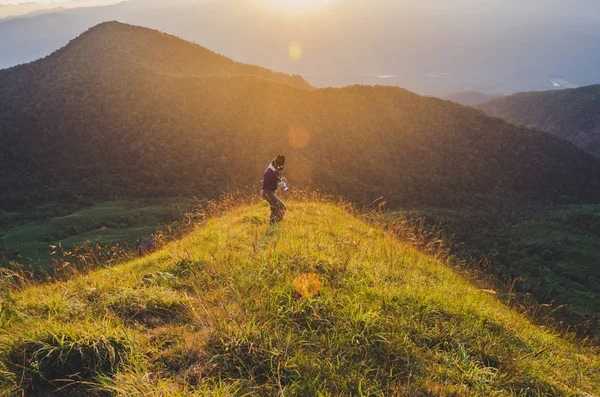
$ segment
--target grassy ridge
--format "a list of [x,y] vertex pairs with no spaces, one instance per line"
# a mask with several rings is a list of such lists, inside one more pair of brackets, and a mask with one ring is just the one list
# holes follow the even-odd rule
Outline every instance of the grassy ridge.
[[[330,204],[292,202],[286,221],[271,230],[266,223],[267,209],[262,206],[241,207],[211,221],[192,234],[153,255],[57,284],[30,287],[17,292],[3,292],[0,320],[0,383],[5,390],[42,391],[69,384],[64,379],[80,379],[90,383],[68,385],[62,392],[101,391],[123,395],[237,395],[249,392],[271,395],[281,391],[286,395],[389,395],[395,393],[418,395],[577,395],[600,392],[600,357],[596,350],[570,342],[536,326],[460,276],[442,260],[420,252]],[[315,298],[301,298],[293,287],[296,276],[315,272],[323,287]]]

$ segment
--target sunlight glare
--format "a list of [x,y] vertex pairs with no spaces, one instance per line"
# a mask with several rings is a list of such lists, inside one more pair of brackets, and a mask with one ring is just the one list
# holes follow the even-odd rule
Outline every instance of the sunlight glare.
[[262,0],[273,6],[282,9],[290,11],[305,11],[313,9],[326,5],[329,0]]

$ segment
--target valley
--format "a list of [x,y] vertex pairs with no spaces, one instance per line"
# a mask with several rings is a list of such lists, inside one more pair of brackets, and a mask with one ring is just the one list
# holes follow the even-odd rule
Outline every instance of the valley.
[[135,252],[139,240],[149,237],[162,227],[166,227],[180,218],[183,213],[190,211],[193,205],[198,205],[194,199],[175,198],[171,199],[141,200],[122,200],[105,202],[70,212],[67,208],[63,210],[63,214],[56,216],[49,215],[50,207],[56,212],[56,205],[30,209],[20,212],[0,212],[0,257],[5,265],[11,261],[16,261],[36,267],[46,267],[50,258],[51,246],[61,246],[68,250],[83,244],[107,246],[117,245],[128,246]]

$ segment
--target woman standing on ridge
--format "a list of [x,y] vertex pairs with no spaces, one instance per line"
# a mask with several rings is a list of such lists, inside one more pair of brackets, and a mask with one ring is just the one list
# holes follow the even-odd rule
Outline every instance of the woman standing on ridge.
[[285,204],[277,197],[276,192],[282,182],[285,187],[285,178],[281,177],[280,173],[284,168],[286,159],[284,155],[280,155],[275,159],[273,160],[265,171],[263,177],[261,195],[263,199],[269,203],[271,212],[270,213],[270,224],[272,225],[282,220],[287,208]]

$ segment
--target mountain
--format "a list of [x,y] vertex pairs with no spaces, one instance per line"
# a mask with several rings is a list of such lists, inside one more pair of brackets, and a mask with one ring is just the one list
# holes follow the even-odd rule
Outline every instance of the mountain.
[[[514,283],[513,291],[545,305],[552,301],[569,304],[567,325],[586,323],[594,330],[598,284],[594,265],[600,254],[595,216],[600,197],[600,160],[566,141],[537,129],[520,127],[476,109],[435,98],[420,96],[397,87],[369,86],[317,89],[301,78],[234,61],[198,45],[158,31],[109,21],[90,29],[57,52],[35,62],[0,71],[0,232],[0,242],[23,245],[2,248],[0,255],[11,260],[34,248],[41,251],[51,243],[98,237],[100,233],[124,239],[153,227],[143,219],[162,202],[195,196],[202,200],[216,199],[225,191],[238,188],[254,196],[267,163],[279,152],[288,155],[287,175],[293,188],[312,187],[364,206],[440,214],[433,223],[450,218],[447,234],[459,236],[471,252],[493,253],[486,271]],[[131,198],[148,199],[153,208],[134,211]],[[562,225],[568,233],[546,233]],[[561,207],[564,213],[554,214],[554,207]],[[31,225],[27,218],[43,222]]]
[[[187,40],[196,41],[234,59],[294,74],[301,74],[315,86],[343,86],[351,84],[397,85],[422,94],[441,96],[464,90],[511,93],[521,91],[550,89],[556,84],[583,86],[600,82],[600,72],[596,66],[600,61],[597,45],[600,18],[596,2],[578,1],[578,7],[556,0],[531,0],[526,3],[516,0],[458,0],[449,5],[448,1],[402,2],[389,0],[357,1],[323,1],[320,6],[290,8],[294,2],[278,2],[267,0],[183,0],[171,1],[132,0],[111,6],[72,9],[0,23],[0,67],[8,67],[46,56],[91,27],[111,19],[169,32]],[[299,43],[303,49],[302,59],[289,59],[288,48],[291,43]]]
[[22,285],[0,295],[0,393],[8,395],[49,395],[58,389],[61,395],[219,395],[389,395],[432,396],[547,395],[578,396],[600,393],[600,356],[597,349],[536,325],[524,315],[503,304],[493,292],[471,282],[438,256],[427,255],[353,216],[338,206],[316,202],[291,202],[287,218],[275,229],[267,225],[267,208],[261,205],[234,208],[152,255],[46,285]]
[[36,62],[0,71],[0,154],[2,202],[4,209],[51,201],[94,202],[122,196],[154,196],[199,195],[214,198],[230,186],[254,186],[271,158],[281,152],[290,157],[288,177],[298,185],[311,185],[365,204],[382,196],[393,206],[430,205],[454,206],[489,205],[490,201],[539,200],[550,202],[596,202],[600,192],[600,160],[543,131],[516,126],[473,109],[438,99],[419,96],[399,88],[354,86],[341,89],[313,89],[300,77],[275,73],[263,68],[237,63],[201,47],[156,31],[113,22],[98,25],[50,56]]
[[481,92],[473,91],[463,91],[447,95],[444,99],[459,103],[465,105],[474,105],[494,99],[503,96],[500,94],[486,94]]
[[492,115],[504,118],[521,124],[535,126],[572,142],[581,148],[600,157],[600,94],[600,84],[581,88],[552,91],[520,93],[496,99],[479,104],[478,107]]
[[47,56],[94,25],[104,21],[114,19],[110,17],[113,7],[122,7],[123,5],[118,4],[113,6],[95,7],[84,7],[69,9],[63,7],[33,11],[28,14],[9,18],[0,21],[0,68],[5,68],[19,64],[33,61]]

